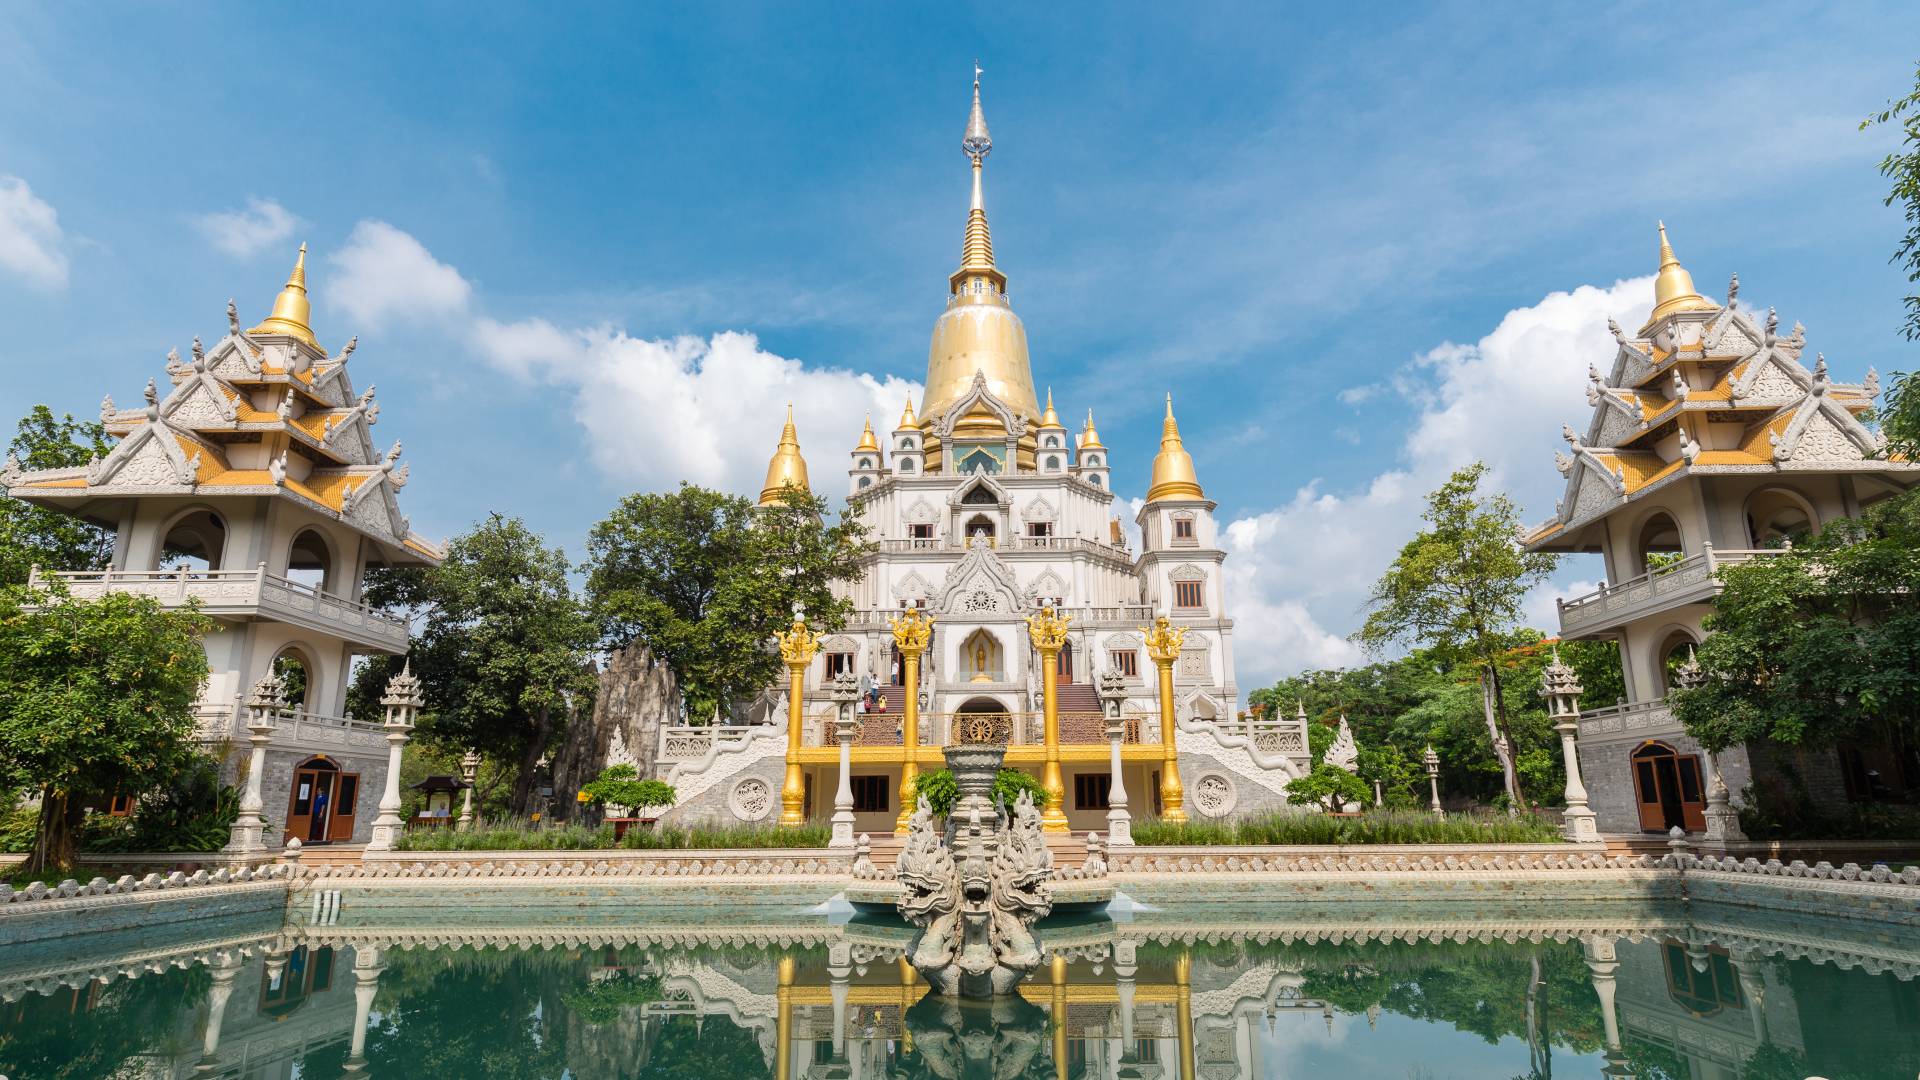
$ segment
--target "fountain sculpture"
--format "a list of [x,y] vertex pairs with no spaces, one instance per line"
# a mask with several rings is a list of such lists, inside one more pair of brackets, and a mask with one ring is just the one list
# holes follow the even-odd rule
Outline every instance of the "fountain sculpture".
[[1054,869],[1031,795],[1024,791],[1010,808],[989,798],[1005,752],[1004,739],[997,738],[996,722],[1006,724],[1007,717],[964,717],[956,723],[956,743],[943,751],[958,792],[943,836],[925,797],[920,798],[910,821],[907,843],[897,862],[896,877],[902,889],[897,908],[919,931],[907,950],[910,962],[940,995],[981,998],[1007,993],[1042,961],[1042,953],[1032,925],[1051,911],[1052,903],[1044,887]]

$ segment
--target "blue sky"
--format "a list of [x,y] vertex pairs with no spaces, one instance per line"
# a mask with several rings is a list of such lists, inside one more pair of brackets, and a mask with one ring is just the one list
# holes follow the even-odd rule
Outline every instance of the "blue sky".
[[[791,396],[817,488],[837,494],[863,411],[889,426],[924,369],[928,334],[959,251],[968,177],[960,147],[972,59],[980,57],[994,142],[986,188],[997,253],[1031,341],[1036,376],[1070,416],[1095,408],[1123,496],[1142,492],[1167,389],[1228,534],[1242,686],[1307,666],[1345,662],[1364,589],[1415,526],[1420,495],[1457,463],[1484,457],[1534,521],[1552,512],[1558,425],[1585,416],[1584,369],[1611,356],[1604,318],[1635,326],[1649,302],[1656,218],[1710,296],[1739,270],[1744,300],[1802,322],[1841,379],[1917,366],[1896,332],[1904,283],[1886,259],[1902,227],[1874,167],[1891,142],[1857,120],[1912,85],[1920,12],[1907,5],[1622,5],[1319,6],[1282,14],[1265,5],[917,8],[886,5],[193,7],[6,7],[0,31],[0,417],[43,401],[90,416],[104,392],[129,401],[171,348],[220,333],[229,295],[250,323],[263,316],[300,240],[310,242],[316,332],[333,347],[357,332],[354,382],[379,384],[382,441],[403,438],[413,473],[405,502],[418,530],[444,538],[494,508],[519,514],[579,557],[585,532],[623,493],[691,480],[754,490]],[[1556,586],[1572,590],[1598,570],[1576,561]]]

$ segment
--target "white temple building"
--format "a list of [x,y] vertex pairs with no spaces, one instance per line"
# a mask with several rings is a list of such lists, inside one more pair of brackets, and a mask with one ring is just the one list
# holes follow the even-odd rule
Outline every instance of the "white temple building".
[[[805,818],[823,821],[832,807],[839,764],[827,681],[845,671],[881,686],[887,709],[862,716],[852,775],[859,831],[888,833],[899,819],[902,767],[938,768],[955,716],[995,715],[1011,721],[1009,764],[1044,765],[1043,671],[1026,619],[1047,607],[1070,620],[1056,660],[1058,757],[1065,814],[1074,829],[1105,829],[1112,768],[1095,678],[1110,670],[1126,679],[1123,780],[1135,817],[1156,816],[1169,778],[1184,786],[1186,809],[1206,817],[1284,803],[1284,785],[1308,763],[1304,719],[1239,720],[1232,619],[1221,571],[1225,557],[1214,515],[1183,442],[1169,395],[1157,455],[1117,456],[1102,440],[1090,412],[1074,432],[1033,382],[1026,332],[1010,301],[1007,276],[996,263],[984,202],[984,161],[992,147],[976,84],[963,146],[971,162],[972,190],[960,264],[947,278],[945,305],[932,331],[923,404],[904,401],[897,424],[882,438],[869,422],[847,449],[847,498],[879,548],[844,592],[857,610],[848,626],[821,639],[802,673],[801,734],[791,749],[780,727],[792,710],[785,686],[768,691],[737,729],[668,729],[660,749],[688,814],[753,821],[778,811],[784,765],[799,766]],[[1161,702],[1144,630],[1161,615],[1185,635],[1172,666],[1178,764],[1171,763],[1159,724]],[[933,616],[931,642],[919,663],[916,750],[902,730],[907,672],[891,623],[907,611]],[[789,485],[809,488],[809,470],[790,411],[759,498],[767,506]],[[1147,477],[1146,500],[1137,513],[1139,551],[1128,545],[1112,477]]]

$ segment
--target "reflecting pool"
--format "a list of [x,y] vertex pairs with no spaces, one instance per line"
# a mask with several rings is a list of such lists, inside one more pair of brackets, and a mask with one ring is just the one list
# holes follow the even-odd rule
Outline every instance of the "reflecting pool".
[[1447,1077],[1914,1078],[1920,1064],[1920,938],[1876,924],[1678,903],[1479,907],[1463,904],[1163,906],[1120,922],[1084,917],[1041,925],[1050,960],[1011,999],[963,1007],[933,996],[899,957],[909,932],[889,919],[836,918],[811,904],[702,909],[634,903],[586,924],[536,907],[462,926],[459,897],[447,894],[350,898],[330,925],[311,925],[306,912],[98,934],[0,950],[0,1073],[15,1080],[63,1077],[439,1077],[1008,1078]]

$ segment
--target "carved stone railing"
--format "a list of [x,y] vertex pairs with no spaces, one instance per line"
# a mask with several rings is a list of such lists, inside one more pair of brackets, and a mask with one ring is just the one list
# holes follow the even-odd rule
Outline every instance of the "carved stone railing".
[[1659,610],[1710,599],[1720,592],[1716,576],[1718,568],[1780,553],[1772,549],[1717,550],[1709,543],[1702,551],[1667,565],[1569,600],[1557,601],[1562,635],[1594,632],[1626,623]]
[[1671,710],[1665,698],[1650,701],[1605,707],[1581,712],[1579,719],[1579,738],[1583,741],[1602,742],[1620,740],[1637,740],[1648,730],[1670,731],[1675,725]]
[[[1017,536],[996,539],[992,545],[999,552],[1039,551],[1058,552],[1076,551],[1116,558],[1131,559],[1130,553],[1124,548],[1086,538],[1058,536],[1044,537]],[[929,551],[962,552],[966,550],[966,545],[961,538],[950,536],[937,538],[884,539],[878,542],[880,551],[892,554]]]
[[249,571],[211,570],[45,572],[34,569],[29,585],[45,585],[57,579],[78,599],[95,599],[110,591],[147,595],[173,607],[195,599],[207,615],[265,617],[396,652],[405,652],[410,634],[407,624],[364,605],[266,571],[264,563]]
[[751,736],[756,729],[750,726],[709,725],[670,725],[662,728],[657,761],[672,762],[697,760],[707,755],[718,742],[744,739]]
[[1264,753],[1295,755],[1310,752],[1305,734],[1297,729],[1254,730],[1250,736],[1253,746]]
[[327,745],[376,749],[386,747],[386,734],[382,724],[353,718],[329,716],[302,711],[279,716],[274,738],[300,745]]

